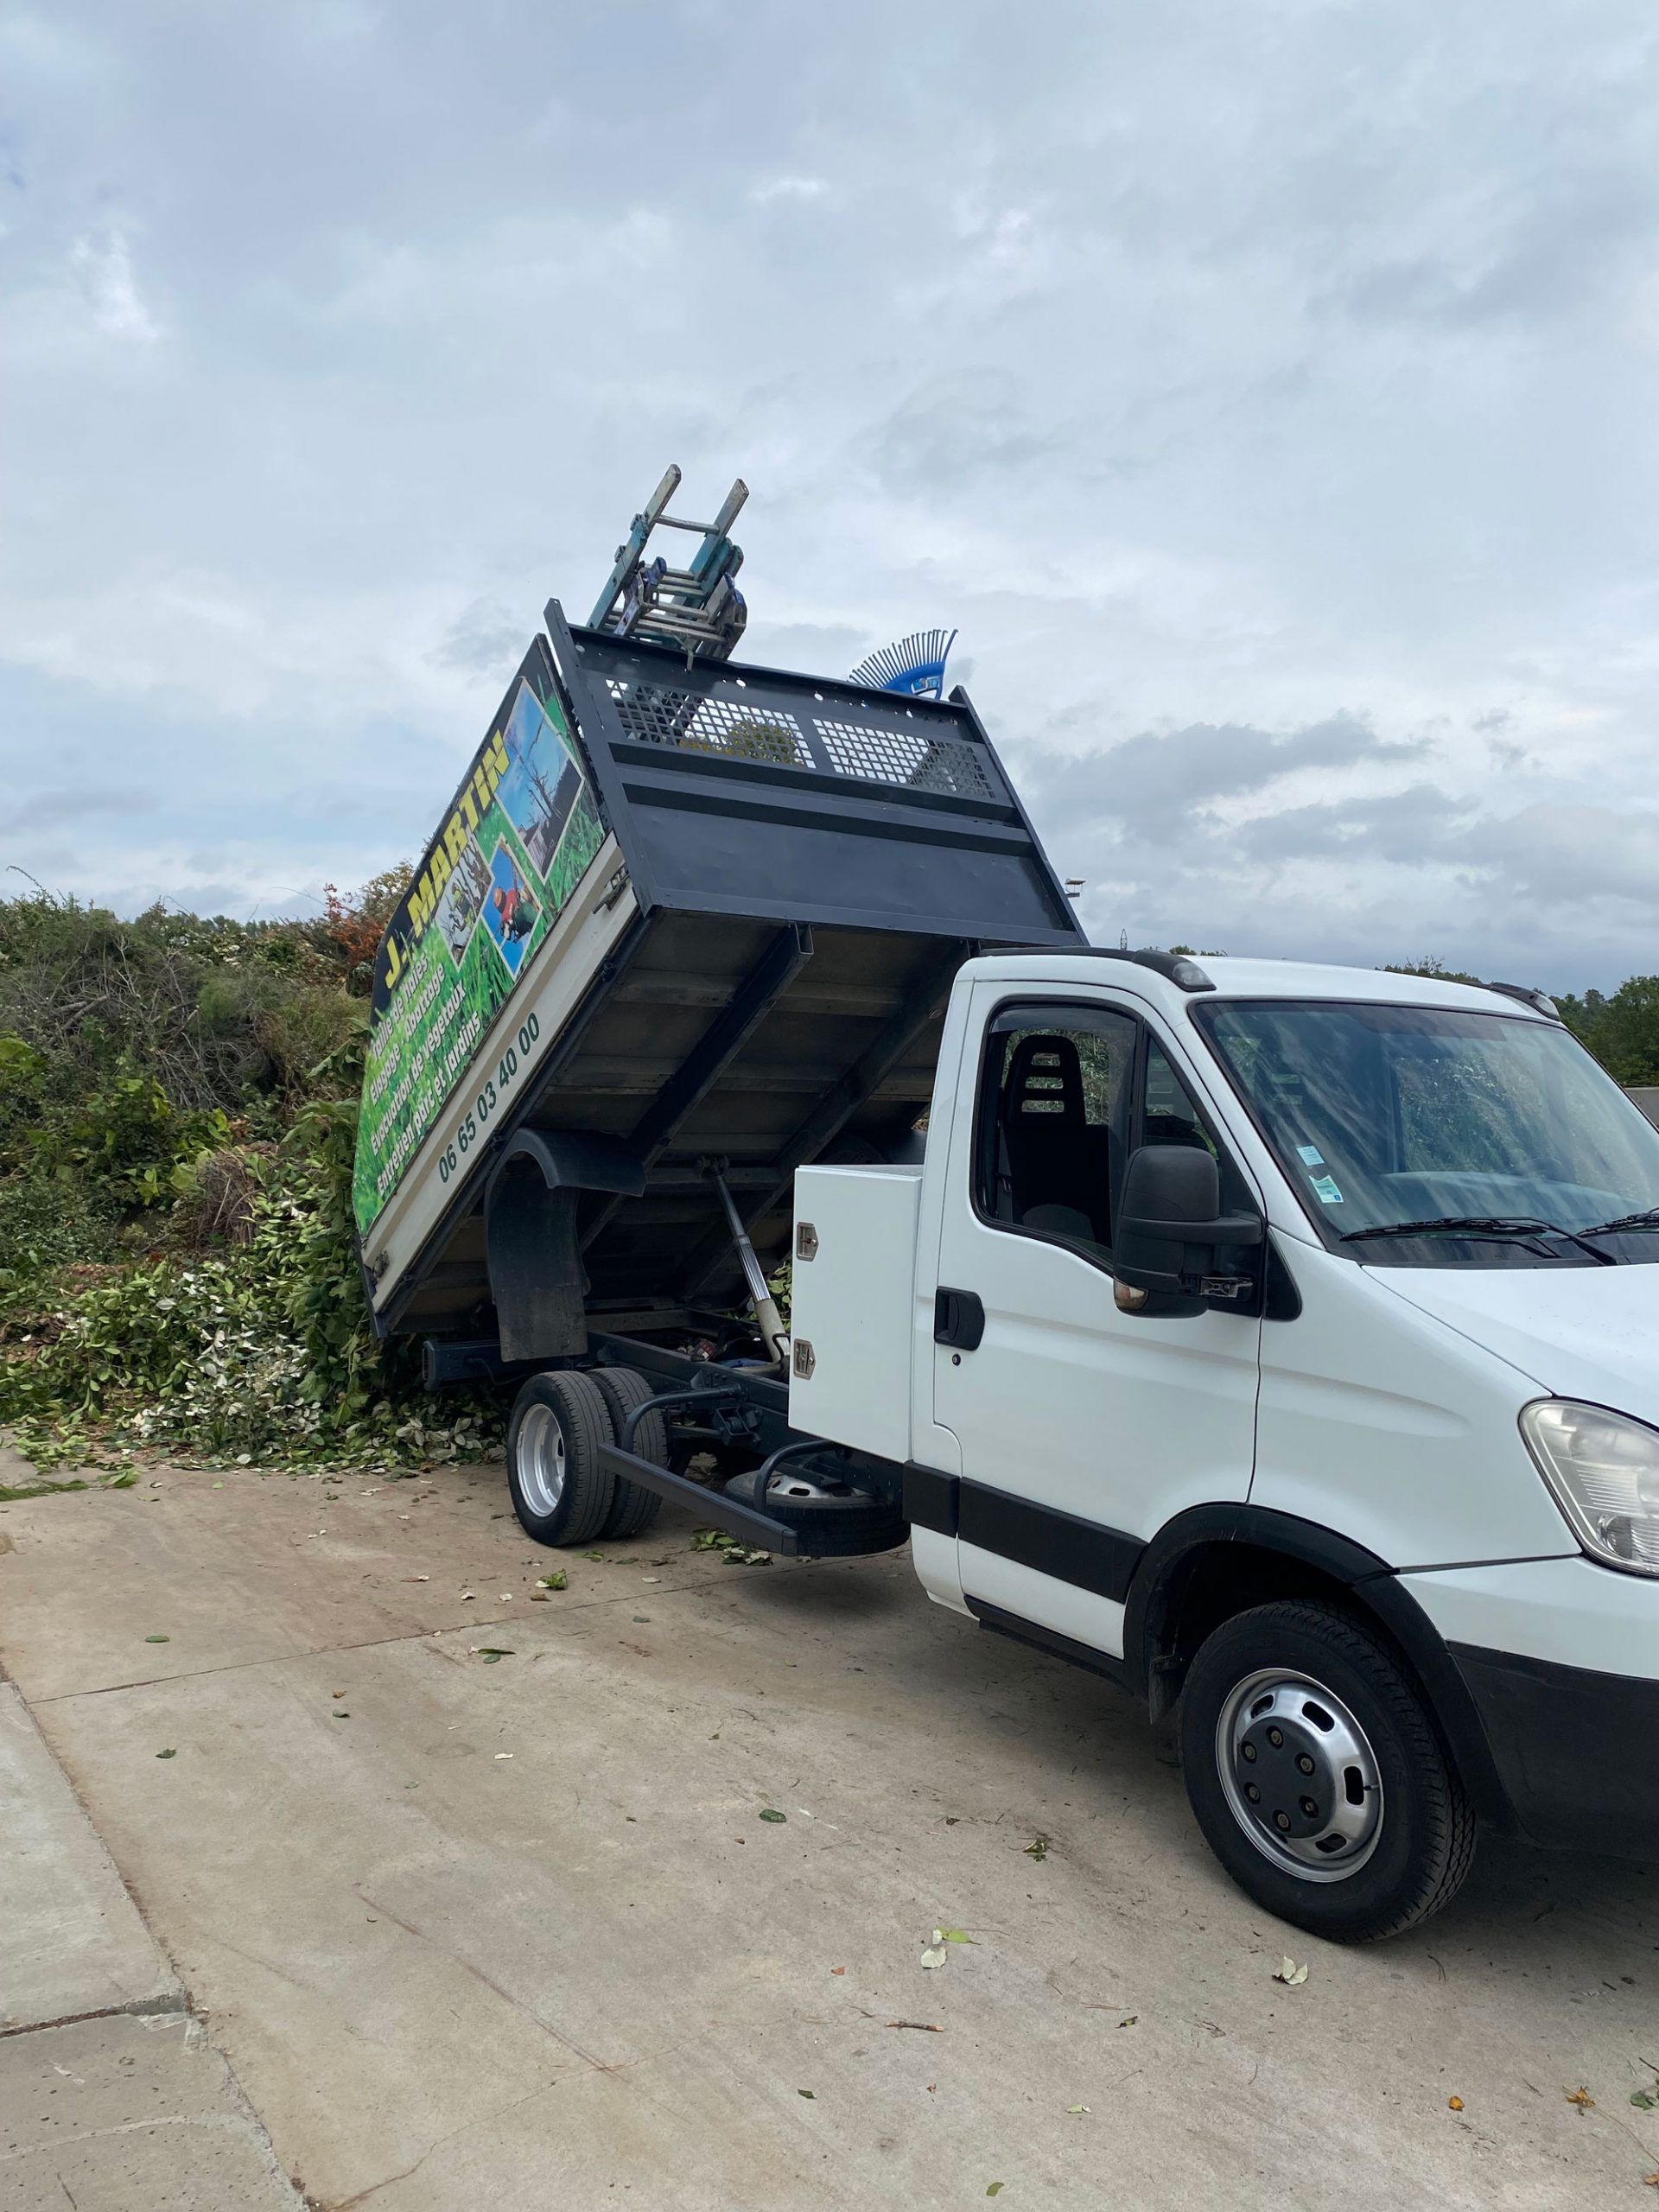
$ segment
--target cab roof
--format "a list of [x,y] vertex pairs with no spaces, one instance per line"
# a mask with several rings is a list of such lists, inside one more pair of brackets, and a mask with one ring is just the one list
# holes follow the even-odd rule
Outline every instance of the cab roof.
[[1087,948],[1056,952],[1039,948],[1022,954],[993,955],[974,963],[976,969],[997,978],[1028,977],[1038,969],[1050,971],[1052,981],[1094,969],[1162,1002],[1198,1004],[1215,999],[1314,999],[1399,1003],[1548,1020],[1543,1007],[1529,1002],[1522,987],[1462,983],[1443,977],[1401,974],[1382,969],[1258,957],[1195,955],[1177,959],[1109,948]]

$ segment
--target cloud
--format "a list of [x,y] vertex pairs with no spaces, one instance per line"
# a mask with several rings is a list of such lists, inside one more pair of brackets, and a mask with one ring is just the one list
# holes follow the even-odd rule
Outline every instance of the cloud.
[[138,291],[127,236],[118,227],[98,238],[84,236],[74,240],[68,259],[72,274],[87,304],[93,324],[103,334],[144,346],[154,345],[162,334],[159,327]]
[[[1659,434],[1651,400],[1659,240],[1659,34],[1643,0],[1268,10],[1182,0],[1153,12],[1053,0],[1040,39],[1013,40],[994,0],[755,10],[741,41],[706,0],[559,14],[513,0],[460,17],[441,0],[248,10],[12,9],[1,23],[0,271],[10,529],[0,537],[0,859],[99,897],[241,897],[365,877],[421,842],[551,594],[585,613],[632,515],[671,459],[685,467],[687,512],[710,512],[741,473],[750,655],[838,674],[873,645],[936,622],[960,629],[956,664],[1099,931],[1382,959],[1410,949],[1575,987],[1651,966],[1652,732],[1659,715],[1659,596],[1652,585]],[[149,804],[52,827],[61,791],[140,793]]]
[[436,657],[444,667],[505,676],[524,655],[526,641],[524,622],[499,604],[480,600],[464,610],[449,626],[437,649]]
[[882,486],[902,497],[939,493],[953,493],[985,480],[1047,462],[1069,442],[1066,425],[1044,419],[1023,400],[1017,379],[981,369],[939,377],[912,392],[878,429],[871,442],[871,462]]
[[126,817],[154,812],[158,801],[154,791],[139,789],[101,789],[81,786],[42,790],[11,808],[10,817],[13,830],[29,830],[47,824],[58,829],[90,817]]
[[748,198],[754,206],[766,207],[783,201],[810,203],[821,201],[830,196],[831,188],[823,177],[806,175],[779,175],[758,181],[750,188]]
[[[1422,740],[1385,741],[1356,716],[1338,715],[1282,734],[1243,724],[1197,724],[1166,733],[1144,732],[1104,751],[1062,756],[1027,752],[1021,765],[1042,807],[1078,821],[1114,821],[1136,836],[1166,842],[1223,801],[1257,796],[1300,770],[1341,770],[1411,761],[1425,749]],[[1308,817],[1328,810],[1311,806],[1300,810]],[[1291,818],[1281,813],[1266,817],[1272,823]]]

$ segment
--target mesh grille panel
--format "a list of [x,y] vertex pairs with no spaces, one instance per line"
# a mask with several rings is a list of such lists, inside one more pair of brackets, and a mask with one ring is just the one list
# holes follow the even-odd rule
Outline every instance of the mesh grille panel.
[[906,786],[974,798],[989,798],[993,794],[975,747],[965,741],[817,719],[813,726],[821,737],[830,763],[838,773]]
[[997,796],[976,745],[954,737],[809,715],[804,723],[786,708],[728,696],[712,697],[673,685],[638,683],[607,675],[605,683],[626,735],[637,741],[982,800],[994,800]]
[[684,749],[808,768],[815,765],[797,720],[787,711],[773,708],[756,709],[740,702],[660,685],[637,685],[608,677],[606,683],[626,731],[632,739]]

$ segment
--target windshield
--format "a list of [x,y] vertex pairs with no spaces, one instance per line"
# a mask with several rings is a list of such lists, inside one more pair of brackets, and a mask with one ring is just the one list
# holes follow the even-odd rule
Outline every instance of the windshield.
[[1194,1010],[1220,1058],[1329,1243],[1375,1264],[1514,1266],[1659,1259],[1659,1223],[1575,1244],[1567,1236],[1659,1208],[1659,1134],[1566,1029],[1527,1017],[1395,1004],[1214,1001]]

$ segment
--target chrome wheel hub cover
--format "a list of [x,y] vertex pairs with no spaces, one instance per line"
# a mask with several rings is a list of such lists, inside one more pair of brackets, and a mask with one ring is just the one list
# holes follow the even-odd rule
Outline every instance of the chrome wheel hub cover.
[[1380,1838],[1385,1808],[1378,1762],[1363,1729],[1343,1701],[1310,1676],[1281,1669],[1262,1669],[1243,1679],[1224,1700],[1217,1722],[1215,1752],[1224,1796],[1241,1828],[1267,1859],[1300,1880],[1334,1883],[1353,1875],[1372,1857]]
[[565,1482],[566,1458],[564,1435],[550,1408],[537,1404],[527,1409],[518,1432],[517,1452],[519,1485],[526,1504],[537,1516],[550,1516],[560,1503]]

